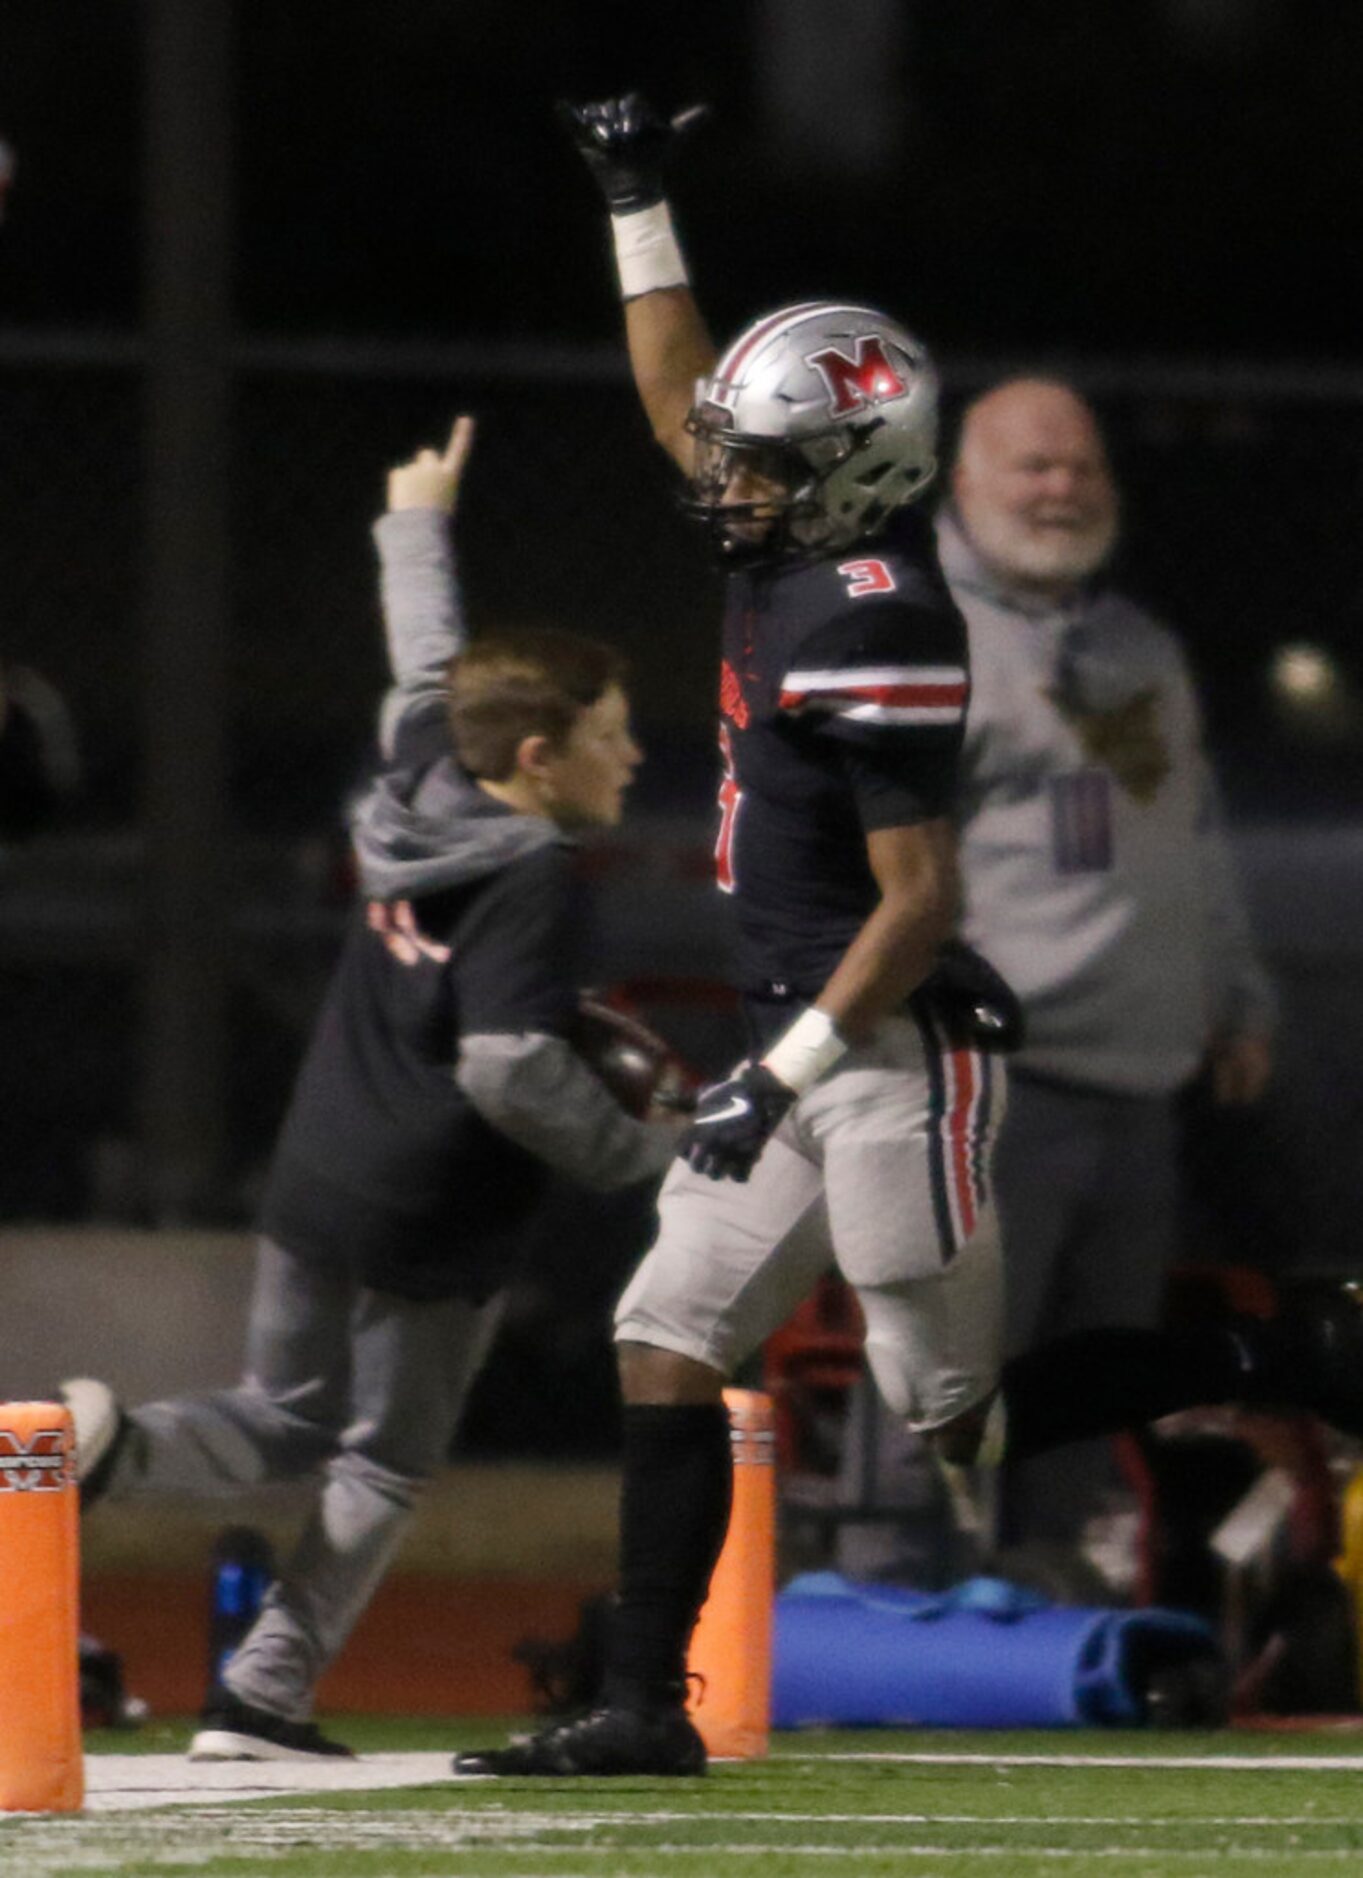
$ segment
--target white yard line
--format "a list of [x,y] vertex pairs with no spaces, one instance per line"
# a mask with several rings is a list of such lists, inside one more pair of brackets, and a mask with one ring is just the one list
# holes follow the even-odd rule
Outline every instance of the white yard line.
[[[91,1755],[86,1758],[87,1811],[123,1811],[170,1805],[201,1805],[306,1793],[353,1792],[432,1784],[456,1784],[447,1752],[373,1754],[345,1761],[315,1763],[281,1762],[194,1763],[179,1755]],[[1354,1757],[1319,1755],[1087,1755],[1052,1753],[924,1753],[865,1750],[816,1754],[782,1754],[781,1762],[861,1762],[944,1767],[961,1766],[1233,1771],[1348,1771],[1361,1765]]]
[[[717,1824],[893,1826],[938,1826],[1138,1828],[1160,1831],[1198,1827],[1239,1830],[1325,1828],[1357,1824],[1357,1814],[1231,1815],[1107,1815],[1031,1814],[884,1812],[829,1813],[819,1812],[642,1809],[624,1800],[618,1809],[593,1813],[533,1811],[519,1806],[489,1806],[470,1813],[404,1811],[400,1818],[428,1832],[457,1818],[461,1829],[485,1829],[490,1832],[589,1831],[619,1825]],[[284,1795],[278,1787],[266,1790],[244,1788],[237,1792],[217,1791],[204,1801],[177,1795],[177,1804],[193,1807],[198,1826],[233,1823],[232,1803],[273,1797],[308,1798],[303,1792]],[[315,1833],[325,1816],[310,1808],[292,1811],[281,1809],[260,1815],[270,1833]],[[346,1832],[392,1832],[395,1816],[386,1812],[346,1809]],[[130,1806],[91,1806],[86,1812],[144,1811],[140,1789]],[[0,1815],[59,1825],[65,1815]],[[368,1790],[407,1782],[366,1782]]]
[[[373,1754],[346,1761],[313,1763],[283,1762],[194,1763],[179,1755],[92,1755],[85,1758],[87,1812],[135,1811],[158,1806],[227,1804],[262,1798],[464,1783],[451,1773],[449,1754],[441,1752]],[[1324,1755],[1121,1755],[1117,1754],[896,1752],[863,1750],[815,1754],[781,1754],[780,1763],[860,1762],[932,1767],[1083,1768],[1255,1772],[1346,1772],[1363,1766],[1357,1757]],[[763,1817],[788,1823],[836,1816],[768,1813],[714,1816],[751,1819]],[[861,1820],[908,1820],[918,1815],[856,1815]],[[1270,1824],[1283,1822],[1227,1819],[1224,1824]],[[661,1812],[647,1816],[661,1823],[678,1816]]]
[[160,1856],[174,1860],[210,1844],[215,1856],[240,1857],[262,1850],[281,1852],[301,1845],[320,1855],[332,1851],[392,1851],[463,1852],[513,1848],[525,1856],[568,1853],[579,1861],[661,1860],[676,1857],[734,1860],[759,1857],[936,1859],[947,1863],[975,1858],[1074,1861],[1150,1860],[1206,1863],[1209,1857],[1280,1866],[1285,1854],[1298,1864],[1357,1862],[1357,1849],[1235,1845],[1184,1848],[1145,1843],[1088,1847],[986,1843],[944,1844],[928,1841],[860,1841],[854,1846],[780,1840],[748,1841],[666,1842],[643,1848],[565,1843],[564,1832],[572,1823],[557,1815],[546,1821],[442,1813],[409,1815],[353,1814],[335,1818],[311,1812],[300,1814],[237,1815],[230,1821],[214,1814],[179,1814],[173,1832],[154,1831],[154,1821],[128,1822],[128,1835],[109,1838],[112,1821],[66,1821],[71,1830],[25,1834],[19,1865],[6,1860],[0,1835],[0,1873],[32,1873],[43,1855],[58,1855],[69,1868],[89,1863],[105,1877],[132,1871],[145,1878],[147,1835],[151,1833]]
[[183,1755],[86,1755],[86,1809],[90,1811],[124,1811],[171,1804],[207,1804],[316,1793],[364,1791],[450,1782],[451,1755],[447,1752],[372,1754],[352,1760],[317,1762],[191,1762]]
[[[652,1845],[646,1848],[646,1856],[783,1857],[836,1857],[845,1859],[877,1856],[899,1858],[932,1858],[946,1861],[976,1858],[1072,1860],[1198,1860],[1205,1866],[1209,1858],[1274,1863],[1280,1870],[1285,1854],[1282,1847],[1174,1848],[1136,1845],[1086,1848],[1005,1845],[859,1844],[855,1847],[775,1842],[769,1843]],[[1315,1850],[1292,1847],[1289,1854],[1294,1864],[1300,1861],[1352,1861],[1357,1869],[1357,1848]],[[573,1848],[573,1856],[620,1857],[620,1848]]]
[[[1280,1869],[1285,1855],[1283,1847],[1174,1848],[1136,1845],[1086,1848],[1006,1845],[859,1844],[855,1847],[774,1842],[767,1844],[660,1845],[647,1847],[647,1855],[785,1856],[858,1858],[871,1857],[958,1859],[983,1858],[1079,1860],[1120,1859],[1199,1860],[1205,1865],[1210,1857],[1260,1862],[1273,1861]],[[1358,1861],[1357,1848],[1315,1850],[1292,1847],[1289,1854],[1294,1863],[1305,1860]],[[589,1850],[599,1856],[618,1855],[618,1848],[571,1848],[575,1857]]]
[[[618,1806],[574,1813],[522,1806],[523,1790],[474,1809],[420,1807],[395,1813],[364,1807],[337,1812],[286,1803],[308,1794],[435,1784],[452,1787],[444,1754],[387,1754],[325,1767],[279,1763],[192,1764],[177,1756],[92,1756],[91,1811],[84,1816],[15,1817],[0,1824],[0,1878],[38,1878],[52,1860],[108,1878],[146,1878],[148,1849],[169,1860],[308,1847],[320,1855],[335,1851],[465,1853],[498,1848],[523,1855],[527,1878],[541,1856],[569,1854],[582,1869],[579,1878],[594,1878],[603,1862],[640,1871],[665,1868],[672,1858],[703,1857],[717,1866],[760,1858],[842,1859],[878,1856],[910,1862],[933,1860],[943,1867],[973,1859],[1077,1863],[1207,1867],[1209,1858],[1278,1869],[1289,1855],[1294,1868],[1359,1864],[1358,1848],[1303,1845],[1288,1836],[1294,1828],[1330,1832],[1354,1816],[1214,1815],[1191,1819],[1168,1816],[843,1813],[639,1807],[623,1792]],[[1136,1829],[1131,1843],[1090,1846],[997,1843],[995,1832],[1016,1827],[1049,1828],[1047,1839],[1070,1827]],[[1188,1848],[1163,1843],[1169,1831],[1194,1827],[1275,1835],[1265,1844],[1227,1842]],[[771,1829],[783,1825],[857,1828],[856,1845],[772,1840]],[[691,1828],[747,1824],[766,1828],[760,1838],[698,1843]],[[684,1837],[645,1848],[621,1845],[620,1835],[675,1823]],[[937,1843],[935,1832],[947,1827],[976,1828],[985,1842]],[[285,1803],[265,1811],[243,1811],[237,1801],[274,1797]],[[896,1827],[915,1833],[905,1842],[886,1829]],[[153,1817],[139,1809],[169,1807]],[[867,1843],[866,1828],[884,1835]],[[1125,1756],[1123,1764],[1151,1765]]]

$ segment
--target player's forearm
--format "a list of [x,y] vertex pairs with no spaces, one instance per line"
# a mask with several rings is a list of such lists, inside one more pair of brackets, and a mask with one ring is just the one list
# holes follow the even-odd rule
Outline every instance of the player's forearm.
[[921,824],[874,832],[868,836],[868,854],[881,898],[815,1002],[847,1040],[854,1043],[870,1035],[880,1020],[897,1010],[930,973],[940,949],[953,933],[958,913],[959,889],[954,831],[946,818]]
[[[790,1105],[840,1062],[850,1045],[869,1040],[881,1019],[896,1011],[929,974],[955,917],[955,900],[945,875],[929,891],[887,893],[853,942],[812,1007],[805,1009],[768,1049],[759,1063],[746,1065],[736,1079],[703,1093],[684,1151],[694,1166],[716,1178],[735,1173],[734,1152],[740,1151],[739,1165],[756,1152]],[[715,1132],[728,1121],[730,1130],[724,1140]]]
[[698,379],[708,377],[716,358],[715,347],[690,287],[674,286],[645,293],[625,301],[625,324],[634,381],[655,437],[687,474],[692,468],[693,440],[685,428]]
[[662,114],[637,91],[595,103],[562,105],[558,113],[602,194],[608,211],[617,279],[626,314],[628,344],[637,387],[657,440],[689,472],[693,447],[685,426],[697,378],[708,374],[716,353],[690,291],[688,270],[672,220],[665,178],[683,141],[706,114],[704,106],[691,106],[673,115]]
[[867,1039],[881,1020],[898,1010],[930,973],[942,944],[951,936],[955,911],[950,896],[935,894],[927,900],[900,905],[881,902],[852,943],[816,1001],[817,1008],[826,1013],[842,1036],[853,1043]]

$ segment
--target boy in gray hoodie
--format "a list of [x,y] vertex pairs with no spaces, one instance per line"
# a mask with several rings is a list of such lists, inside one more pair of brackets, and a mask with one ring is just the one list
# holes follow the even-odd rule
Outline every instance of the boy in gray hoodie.
[[310,1721],[314,1688],[372,1596],[402,1536],[419,1492],[445,1458],[550,1169],[604,1190],[654,1178],[673,1154],[674,1130],[631,1118],[573,1048],[580,929],[571,848],[575,829],[614,825],[638,761],[617,655],[591,639],[549,631],[496,634],[467,643],[448,531],[473,430],[460,418],[444,453],[427,450],[390,474],[387,512],[375,527],[392,683],[382,705],[380,771],[353,814],[361,894],[279,1136],[264,1201],[243,1379],[237,1387],[121,1411],[104,1385],[85,1379],[64,1386],[74,1412],[85,1502],[168,1492],[218,1496],[284,1479],[318,1482],[317,1501],[257,1620],[210,1693],[191,1759],[288,1759],[347,1754]]

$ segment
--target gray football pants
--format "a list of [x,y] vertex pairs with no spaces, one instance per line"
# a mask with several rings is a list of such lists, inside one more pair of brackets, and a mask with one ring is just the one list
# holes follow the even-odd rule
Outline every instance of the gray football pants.
[[1001,1276],[997,1226],[985,1176],[995,1120],[1005,1101],[990,1058],[949,1045],[908,1018],[884,1020],[874,1042],[855,1047],[792,1108],[744,1183],[710,1180],[675,1160],[659,1195],[659,1233],[619,1301],[615,1338],[679,1353],[729,1376],[778,1327],[834,1263],[857,1293],[865,1319],[867,1357],[882,1393],[897,1414],[923,1430],[946,1423],[990,1394],[998,1378]]
[[461,1300],[417,1303],[373,1290],[307,1263],[264,1238],[259,1245],[242,1381],[233,1388],[142,1405],[130,1414],[133,1428],[109,1485],[110,1500],[169,1493],[221,1498],[270,1483],[317,1480],[317,1498],[252,1630],[234,1653],[224,1679],[238,1698],[300,1721],[310,1716],[316,1681],[338,1653],[377,1587],[405,1531],[417,1496],[447,1455],[467,1395],[489,1348],[501,1309],[498,1297],[479,1308]]
[[[1002,1229],[1005,1282],[1005,1354],[1014,1355],[1068,1332],[1109,1325],[1150,1326],[1157,1323],[1164,1284],[1178,1244],[1178,1123],[1174,1096],[1133,1097],[1050,1082],[1014,1072],[1009,1079],[1009,1102],[994,1158],[994,1185]],[[867,1415],[865,1383],[850,1419],[842,1479],[847,1498],[906,1508],[903,1532],[884,1521],[843,1530],[838,1563],[853,1575],[913,1574],[914,1562],[945,1551],[940,1494],[927,1507],[913,1439],[885,1410]],[[1110,1440],[1104,1438],[1033,1458],[1006,1470],[1006,1539],[1070,1545],[1118,1479]]]

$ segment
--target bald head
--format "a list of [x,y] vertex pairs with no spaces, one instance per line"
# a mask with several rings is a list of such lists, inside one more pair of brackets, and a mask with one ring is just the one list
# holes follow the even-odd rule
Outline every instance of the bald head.
[[1113,549],[1117,530],[1118,502],[1101,433],[1090,407],[1068,386],[1049,379],[1006,380],[974,402],[965,414],[952,480],[953,499],[966,532],[986,564],[1007,583],[1059,599],[1099,568]]

